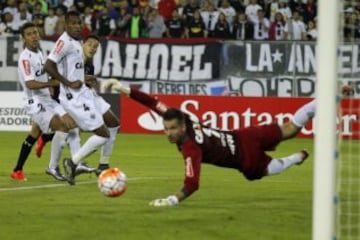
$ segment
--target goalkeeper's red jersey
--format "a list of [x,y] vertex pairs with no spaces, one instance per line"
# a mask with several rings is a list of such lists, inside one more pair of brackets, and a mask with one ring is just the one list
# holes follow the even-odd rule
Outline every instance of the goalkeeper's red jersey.
[[[237,169],[243,173],[246,178],[250,180],[259,179],[265,175],[268,163],[271,161],[271,157],[266,155],[264,151],[273,150],[277,144],[281,141],[281,132],[279,126],[275,124],[241,129],[232,131],[222,131],[215,129],[206,127],[197,122],[191,120],[189,116],[185,114],[186,125],[188,138],[185,142],[177,146],[181,153],[185,162],[185,171],[184,190],[189,194],[197,190],[199,186],[201,163],[207,163],[222,167]],[[129,97],[147,106],[160,115],[162,115],[168,108],[165,104],[150,96],[133,88]]]

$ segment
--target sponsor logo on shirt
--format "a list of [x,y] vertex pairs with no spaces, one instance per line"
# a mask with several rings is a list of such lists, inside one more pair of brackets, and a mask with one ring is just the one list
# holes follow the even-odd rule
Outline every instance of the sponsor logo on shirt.
[[79,62],[75,64],[75,68],[78,69],[82,69],[84,67],[83,63]]
[[55,49],[54,54],[59,54],[63,48],[64,46],[64,41],[63,40],[59,40],[56,44],[56,48]]
[[30,75],[31,74],[31,70],[30,63],[28,60],[23,60],[22,62],[25,72],[26,75]]

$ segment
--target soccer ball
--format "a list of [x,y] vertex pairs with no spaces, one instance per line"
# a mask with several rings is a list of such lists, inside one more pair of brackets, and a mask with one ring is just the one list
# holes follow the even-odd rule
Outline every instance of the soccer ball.
[[121,195],[126,191],[127,187],[127,178],[125,174],[120,170],[117,168],[111,168],[103,171],[101,173],[98,178],[98,187],[99,189],[105,196],[110,197],[116,197]]

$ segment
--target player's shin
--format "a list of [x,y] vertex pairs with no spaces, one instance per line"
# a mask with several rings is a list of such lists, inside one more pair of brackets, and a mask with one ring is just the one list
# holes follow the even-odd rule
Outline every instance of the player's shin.
[[85,158],[94,152],[103,145],[105,144],[108,139],[108,138],[103,137],[96,135],[94,135],[90,137],[80,149],[72,158],[72,159],[75,164],[78,164],[81,160]]
[[52,141],[51,148],[51,157],[49,165],[50,170],[51,169],[55,169],[58,167],[58,163],[62,153],[65,143],[65,141],[68,135],[69,134],[64,132],[58,131],[56,131]]
[[101,151],[101,155],[99,164],[104,165],[106,164],[107,165],[109,164],[109,160],[110,156],[112,153],[114,144],[119,127],[116,127],[112,128],[107,128],[109,129],[110,137],[107,141],[102,147]]

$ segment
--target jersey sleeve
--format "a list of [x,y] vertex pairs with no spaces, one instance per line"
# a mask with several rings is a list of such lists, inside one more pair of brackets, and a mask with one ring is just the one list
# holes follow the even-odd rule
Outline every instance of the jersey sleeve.
[[62,38],[60,38],[56,41],[55,45],[48,56],[49,57],[47,58],[56,63],[59,63],[66,55],[69,50],[70,46],[69,42],[64,41]]
[[131,98],[136,101],[148,107],[157,113],[162,116],[163,114],[168,108],[167,106],[156,98],[149,95],[134,88],[131,88],[130,95]]
[[185,175],[183,191],[187,196],[190,195],[198,189],[199,187],[200,171],[201,167],[202,155],[202,151],[199,146],[195,143],[195,141],[191,139],[191,140],[186,141],[182,146],[182,153],[185,163]]
[[19,73],[22,75],[25,82],[28,81],[35,80],[35,71],[30,61],[30,59],[26,58],[21,58],[20,57],[18,66],[19,70]]

